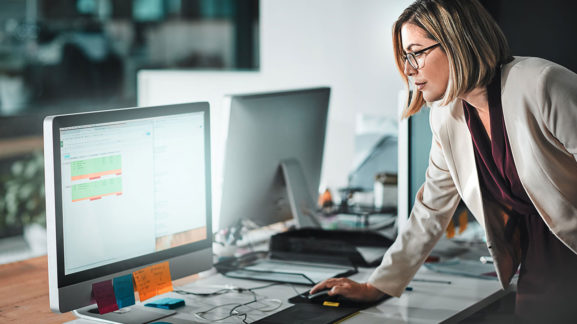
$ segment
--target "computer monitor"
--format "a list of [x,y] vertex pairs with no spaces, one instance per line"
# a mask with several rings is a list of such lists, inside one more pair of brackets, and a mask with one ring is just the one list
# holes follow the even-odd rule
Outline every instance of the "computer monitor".
[[250,94],[227,95],[225,106],[230,107],[230,117],[225,149],[220,216],[220,229],[236,227],[243,220],[249,220],[261,226],[288,220],[294,217],[298,227],[318,227],[319,224],[314,215],[315,203],[314,197],[318,195],[326,131],[330,92],[330,88],[323,87],[290,91]]
[[[430,107],[424,106],[420,111],[409,118],[403,120],[399,122],[398,183],[398,230],[401,231],[407,222],[414,204],[418,192],[426,179],[426,172],[430,161],[429,157],[433,138],[433,136],[429,122],[429,116],[431,112]],[[465,225],[465,227],[460,228],[457,235],[460,242],[467,241],[474,243],[484,240],[484,233],[482,228],[476,221],[462,200],[457,207],[453,216],[456,220],[456,215],[461,215],[465,211],[468,216],[467,220],[468,224],[461,224],[459,219],[458,226]],[[399,102],[406,103],[406,98],[405,94],[401,94]]]
[[[399,230],[402,229],[408,220],[418,191],[425,181],[426,170],[429,162],[429,156],[432,140],[432,134],[429,123],[429,118],[430,108],[425,106],[416,114],[399,122],[398,150],[398,224]],[[406,92],[400,91],[398,99],[400,112],[403,110],[406,103]]]
[[92,316],[116,322],[150,321],[167,315],[146,307],[130,307],[131,311],[116,312],[100,315],[93,304],[92,284],[124,275],[153,264],[168,261],[172,280],[208,269],[212,266],[210,117],[208,102],[141,108],[135,108],[45,117],[44,136],[49,285],[50,307],[55,312],[75,311],[78,316]]

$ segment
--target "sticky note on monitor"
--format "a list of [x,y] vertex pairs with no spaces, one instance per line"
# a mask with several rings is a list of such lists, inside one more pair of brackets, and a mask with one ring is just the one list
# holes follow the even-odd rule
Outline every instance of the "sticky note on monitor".
[[140,300],[143,301],[156,296],[156,287],[153,282],[152,274],[150,270],[150,266],[136,271],[133,273],[134,279],[136,286],[136,290],[138,291]]
[[92,291],[97,303],[98,309],[100,314],[105,314],[119,309],[116,300],[114,290],[112,284],[112,280],[108,280],[92,284]]
[[146,267],[135,272],[133,274],[136,285],[136,290],[138,291],[140,300],[143,301],[153,297],[157,295],[172,291],[173,289],[168,261],[162,263]]
[[130,306],[135,304],[135,300],[133,282],[133,278],[132,273],[124,276],[118,277],[113,279],[113,283],[114,293],[116,298],[116,302],[119,308]]
[[169,266],[169,262],[167,261],[162,263],[150,266],[153,277],[153,279],[156,284],[157,294],[161,294],[173,291],[171,276]]

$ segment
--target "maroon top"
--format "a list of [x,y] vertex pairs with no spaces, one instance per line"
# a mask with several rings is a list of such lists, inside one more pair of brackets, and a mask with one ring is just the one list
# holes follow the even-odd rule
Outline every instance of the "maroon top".
[[[464,113],[472,138],[480,186],[484,197],[497,201],[509,211],[509,219],[506,226],[506,235],[510,237],[516,226],[521,230],[522,259],[517,288],[516,314],[526,320],[533,322],[560,322],[577,320],[577,255],[564,245],[549,229],[540,216],[525,191],[518,176],[507,135],[501,102],[500,70],[496,72],[496,76],[487,88],[489,105],[491,136],[490,140],[479,117],[475,108],[463,101]],[[487,217],[500,217],[497,215],[487,215]]]

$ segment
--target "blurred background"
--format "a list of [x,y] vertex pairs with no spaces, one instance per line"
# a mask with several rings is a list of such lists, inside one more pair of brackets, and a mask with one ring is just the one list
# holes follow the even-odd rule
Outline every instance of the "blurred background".
[[35,244],[30,240],[21,240],[32,235],[39,245],[33,254],[42,253],[45,243],[42,237],[42,228],[45,222],[44,205],[42,138],[42,119],[47,115],[102,109],[137,106],[137,72],[143,69],[216,70],[220,71],[259,70],[259,0],[3,0],[0,3],[0,263],[17,257],[11,255]]
[[[352,184],[370,186],[375,173],[385,171],[382,157],[395,162],[394,152],[376,156],[371,149],[386,147],[377,143],[396,145],[395,135],[398,118],[398,93],[404,88],[393,62],[390,34],[393,21],[412,0],[385,1],[381,0],[19,0],[1,0],[0,5],[0,263],[45,253],[44,222],[44,177],[42,147],[42,120],[45,115],[137,106],[137,74],[143,70],[257,72],[262,84],[297,85],[324,85],[333,87],[321,183],[326,188],[341,188]],[[509,40],[514,55],[544,57],[577,72],[575,33],[577,29],[577,2],[558,0],[480,0],[500,25]],[[359,139],[368,139],[371,145],[359,146]],[[359,160],[359,152],[375,159]],[[426,157],[429,141],[422,149]],[[184,86],[184,91],[195,91]]]

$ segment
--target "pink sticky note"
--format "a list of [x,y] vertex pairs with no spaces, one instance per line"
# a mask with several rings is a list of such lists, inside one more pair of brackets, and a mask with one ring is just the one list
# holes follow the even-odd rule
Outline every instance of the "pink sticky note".
[[119,309],[117,304],[115,295],[112,283],[112,279],[92,284],[92,291],[97,303],[98,309],[100,314],[105,314]]

